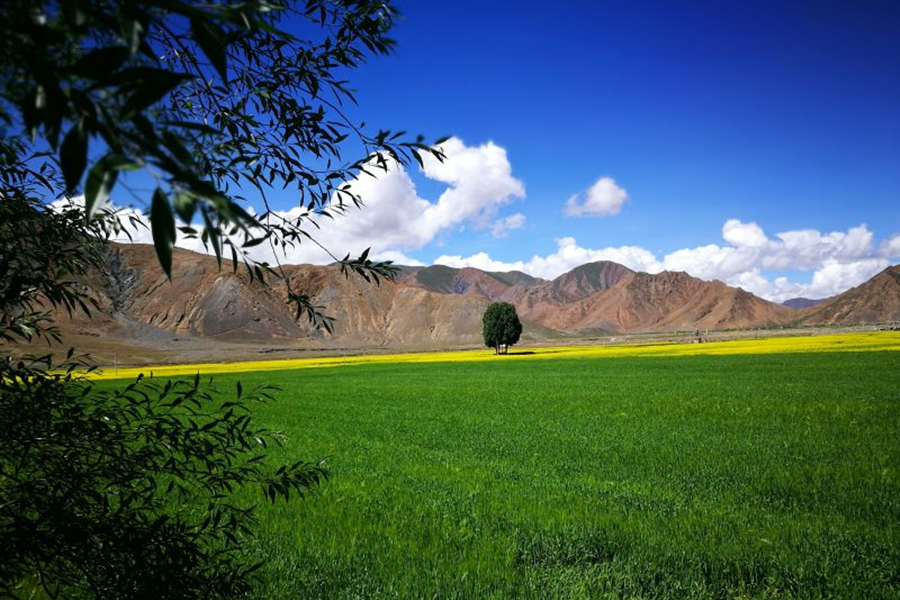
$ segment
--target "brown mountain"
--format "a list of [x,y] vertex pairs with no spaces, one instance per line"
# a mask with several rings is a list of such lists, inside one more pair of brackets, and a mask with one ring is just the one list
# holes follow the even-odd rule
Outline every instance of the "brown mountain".
[[294,316],[282,281],[266,285],[251,281],[242,270],[219,269],[213,257],[176,249],[172,282],[165,277],[150,246],[113,246],[107,270],[112,274],[97,274],[86,282],[103,309],[91,319],[61,317],[64,331],[125,345],[136,345],[168,353],[196,340],[196,352],[203,353],[203,339],[231,352],[235,344],[257,344],[259,352],[280,351],[286,348],[323,350],[353,347],[430,347],[454,345],[480,345],[481,317],[488,301],[501,300],[514,303],[525,325],[526,339],[537,340],[571,334],[621,333],[695,329],[729,329],[792,324],[803,318],[803,324],[845,324],[866,321],[900,319],[900,266],[889,269],[864,284],[812,309],[800,311],[766,301],[717,281],[707,282],[679,272],[639,273],[612,262],[589,263],[548,282],[519,273],[490,273],[471,268],[405,267],[400,281],[372,285],[355,276],[344,277],[335,266],[286,266],[292,287],[309,295],[313,304],[335,319],[332,335]]
[[573,271],[553,281],[547,290],[530,289],[516,305],[523,317],[551,328],[563,330],[604,330],[612,332],[637,332],[673,329],[725,329],[780,325],[796,319],[795,313],[789,309],[759,298],[743,290],[730,287],[718,281],[707,282],[680,272],[664,272],[656,274],[637,273],[614,263],[593,263],[575,270],[580,272],[573,277]]
[[866,282],[843,293],[807,311],[801,322],[806,325],[848,325],[879,322],[900,321],[900,265],[895,265],[884,270]]
[[[273,280],[271,287],[249,279],[244,270],[219,269],[213,257],[176,248],[171,283],[158,265],[152,246],[129,245],[114,247],[124,261],[116,277],[97,276],[88,283],[105,311],[90,320],[89,325],[114,332],[133,329],[135,325],[149,326],[139,331],[142,336],[160,332],[225,341],[285,343],[324,347],[338,343],[343,346],[401,346],[445,344],[472,344],[480,341],[481,319],[486,301],[480,298],[439,294],[388,281],[376,287],[355,276],[345,277],[337,267],[303,265],[285,267],[292,286],[310,296],[313,305],[323,306],[326,314],[335,318],[333,335],[309,325],[305,317],[297,319],[286,301],[285,283]],[[76,324],[87,325],[85,319],[76,319]]]
[[627,277],[633,276],[634,272],[623,266],[612,262],[602,261],[583,265],[558,277],[552,281],[532,286],[511,288],[505,295],[503,299],[514,304],[521,317],[555,329],[570,330],[585,328],[569,325],[576,325],[571,321],[574,313],[567,318],[560,318],[566,308],[599,292],[610,289]]
[[457,294],[481,297],[492,301],[501,299],[511,287],[529,287],[546,282],[518,271],[502,272],[488,272],[470,267],[459,269],[441,265],[434,265],[429,267],[404,267],[400,280],[408,285],[441,294]]

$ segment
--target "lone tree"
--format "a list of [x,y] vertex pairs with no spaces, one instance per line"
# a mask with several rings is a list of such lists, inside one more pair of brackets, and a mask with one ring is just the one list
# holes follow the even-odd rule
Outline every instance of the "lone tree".
[[522,331],[522,326],[514,306],[504,302],[499,302],[488,305],[483,317],[483,336],[486,347],[495,348],[495,354],[506,353],[509,346],[518,342]]

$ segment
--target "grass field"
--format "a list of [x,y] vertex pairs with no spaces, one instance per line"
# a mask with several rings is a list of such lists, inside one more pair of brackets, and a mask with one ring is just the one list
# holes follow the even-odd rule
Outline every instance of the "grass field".
[[284,388],[278,402],[258,409],[256,420],[285,434],[285,446],[271,453],[276,462],[327,457],[332,478],[311,499],[261,506],[261,534],[248,545],[248,553],[268,559],[260,598],[900,598],[900,355],[896,350],[900,336],[883,334],[864,347],[820,338],[821,353],[809,342],[772,351],[774,342],[757,342],[760,353],[734,352],[679,356],[682,350],[577,355],[527,360],[529,355],[454,362],[386,361],[324,369],[304,369],[217,375],[216,384],[273,382]]

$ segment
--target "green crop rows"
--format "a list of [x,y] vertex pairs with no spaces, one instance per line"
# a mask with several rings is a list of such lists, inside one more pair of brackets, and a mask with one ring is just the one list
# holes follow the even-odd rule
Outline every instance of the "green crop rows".
[[260,598],[900,598],[900,355],[890,352],[863,353],[711,357],[622,358],[440,364],[376,365],[216,377],[217,384],[275,382],[283,388],[279,401],[258,410],[257,420],[287,436],[284,447],[271,452],[276,462],[329,457],[331,479],[311,498],[261,507],[261,534],[248,545],[248,553],[268,559]]

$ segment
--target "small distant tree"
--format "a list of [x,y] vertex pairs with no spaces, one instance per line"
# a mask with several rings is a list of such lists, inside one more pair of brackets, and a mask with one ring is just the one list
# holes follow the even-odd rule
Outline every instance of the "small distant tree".
[[483,336],[486,347],[495,348],[495,354],[507,352],[509,346],[518,342],[522,331],[522,326],[514,306],[503,301],[489,304],[483,316]]

